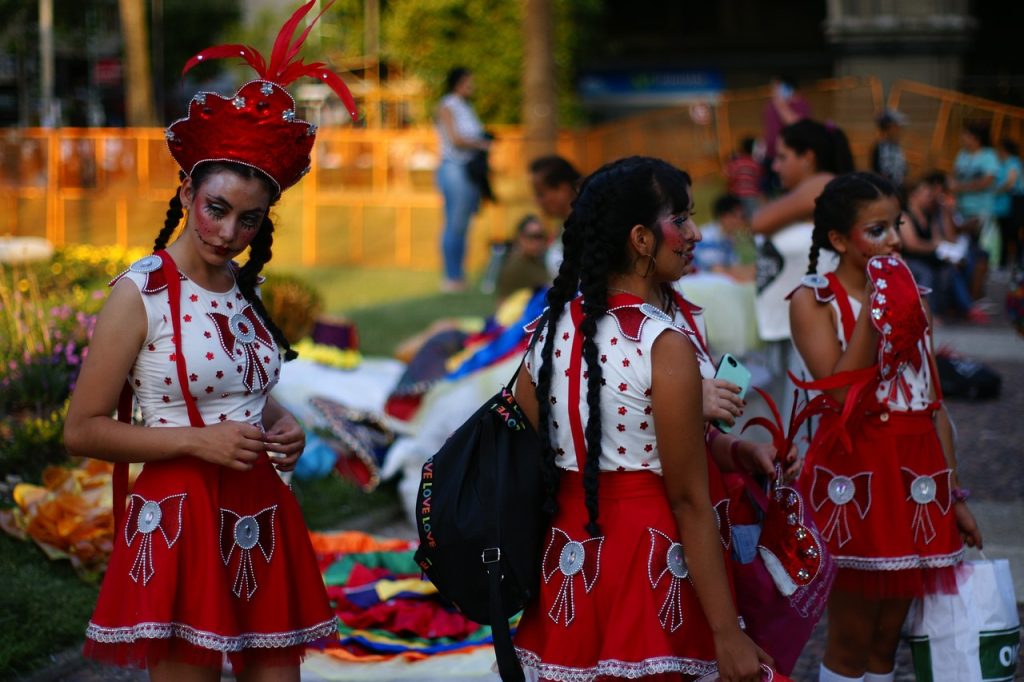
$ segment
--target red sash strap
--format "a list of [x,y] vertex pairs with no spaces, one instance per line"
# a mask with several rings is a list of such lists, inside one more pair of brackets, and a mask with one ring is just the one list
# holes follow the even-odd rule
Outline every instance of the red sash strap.
[[578,297],[570,303],[570,313],[574,328],[568,375],[569,380],[567,409],[578,469],[582,475],[586,458],[586,444],[580,409],[581,399],[582,350],[583,336],[579,328],[583,320],[582,299]]
[[190,392],[187,370],[182,350],[181,335],[180,296],[180,278],[175,263],[171,257],[164,249],[156,253],[163,262],[162,269],[167,282],[174,342],[176,366],[179,382],[191,425],[195,427],[206,426]]
[[[170,306],[176,366],[179,382],[191,425],[196,428],[206,426],[190,392],[186,366],[181,341],[180,298],[180,278],[175,263],[166,251],[162,250],[156,253],[162,260],[162,270],[167,286]],[[120,521],[124,513],[128,491],[128,462],[117,462],[114,466],[112,481],[113,491],[113,507],[116,530],[121,527]],[[117,414],[118,420],[124,423],[130,423],[133,393],[130,385],[127,381],[119,397]]]
[[841,322],[843,329],[843,333],[847,344],[850,342],[856,322],[856,318],[853,313],[848,294],[836,275],[832,272],[825,275],[829,283],[831,290],[834,295],[840,310]]

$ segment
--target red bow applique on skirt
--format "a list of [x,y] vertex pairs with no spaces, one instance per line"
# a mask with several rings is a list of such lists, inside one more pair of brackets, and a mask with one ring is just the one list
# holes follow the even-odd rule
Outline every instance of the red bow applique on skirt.
[[651,538],[651,542],[648,563],[648,575],[652,589],[657,590],[664,580],[665,586],[665,596],[658,612],[658,616],[662,626],[670,632],[674,632],[683,624],[682,583],[689,575],[682,544],[674,541],[668,536],[659,530],[648,528]]
[[575,601],[574,586],[577,576],[581,578],[586,594],[592,590],[599,573],[600,553],[605,537],[590,538],[581,542],[573,540],[562,530],[552,527],[551,538],[545,551],[542,566],[544,580],[546,584],[558,573],[562,574],[562,582],[548,615],[557,624],[561,620],[566,627],[571,624],[575,617]]
[[847,506],[852,502],[862,520],[870,507],[870,481],[872,474],[868,472],[862,472],[851,476],[839,475],[823,467],[815,466],[810,496],[812,507],[818,512],[827,504],[831,504],[833,508],[821,533],[822,537],[830,542],[835,534],[838,545],[841,547],[852,538],[847,515]]
[[253,515],[243,516],[221,507],[220,512],[221,525],[220,536],[221,557],[226,567],[230,564],[237,548],[239,552],[238,564],[233,583],[232,590],[236,597],[244,597],[250,600],[258,587],[253,566],[252,550],[257,547],[267,563],[271,560],[275,546],[275,538],[273,526],[277,505],[273,505]]
[[129,499],[124,532],[127,546],[131,547],[137,536],[142,536],[129,576],[137,583],[141,577],[144,585],[148,583],[155,571],[153,560],[153,534],[158,530],[165,541],[168,550],[172,547],[180,536],[182,527],[182,507],[186,494],[183,493],[169,496],[159,501],[148,500],[136,494],[130,495]]
[[931,519],[929,508],[932,504],[937,505],[943,514],[948,513],[952,501],[951,488],[951,469],[946,469],[931,475],[921,475],[906,467],[901,467],[903,480],[908,490],[907,500],[913,500],[917,505],[912,521],[915,541],[919,541],[920,535],[925,544],[929,543],[936,537],[936,531]]

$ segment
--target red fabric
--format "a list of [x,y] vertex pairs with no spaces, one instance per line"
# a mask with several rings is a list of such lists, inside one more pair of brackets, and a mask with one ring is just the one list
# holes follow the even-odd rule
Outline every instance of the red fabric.
[[293,38],[298,25],[316,2],[310,0],[296,10],[282,27],[276,39],[269,63],[254,48],[243,45],[220,45],[207,48],[193,56],[184,66],[183,75],[196,65],[217,59],[242,58],[257,72],[260,80],[251,81],[238,90],[234,97],[224,97],[215,93],[200,93],[190,102],[188,115],[172,124],[167,131],[168,146],[172,156],[186,174],[191,174],[197,163],[214,160],[232,160],[257,168],[272,178],[281,192],[294,184],[304,175],[310,164],[310,152],[314,143],[315,126],[295,118],[295,102],[283,86],[301,77],[311,77],[332,88],[343,101],[353,119],[357,115],[353,98],[344,82],[318,61],[307,65],[297,56],[302,44],[319,15],[310,22],[298,39]]
[[749,198],[759,196],[763,170],[758,162],[749,156],[735,156],[726,164],[727,193],[740,198]]
[[918,346],[919,340],[926,336],[928,325],[921,298],[920,291],[908,267],[903,260],[895,257],[876,256],[869,261],[867,271],[874,287],[870,302],[872,322],[882,337],[879,349],[880,376],[884,379],[890,379],[902,364],[910,363],[919,371],[923,358]]
[[[602,472],[599,476],[599,499],[603,536],[598,557],[594,544],[585,545],[587,557],[598,562],[593,577],[587,569],[570,577],[555,569],[546,581],[542,579],[539,597],[526,608],[514,641],[524,659],[538,657],[544,664],[591,670],[601,662],[617,661],[638,666],[641,661],[665,658],[690,674],[704,674],[715,670],[713,639],[691,581],[676,579],[666,572],[652,588],[651,571],[656,579],[663,568],[668,540],[650,530],[655,530],[674,540],[679,537],[660,476],[645,472]],[[545,542],[546,549],[559,531],[564,533],[573,541],[583,542],[590,539],[584,529],[587,519],[581,474],[564,470],[558,491],[559,509]],[[667,602],[673,605],[681,604],[682,624],[673,632],[663,626],[659,612]],[[562,618],[556,624],[549,613],[570,595],[574,617],[567,627]],[[565,592],[563,586],[572,583],[572,592]],[[666,671],[651,669],[647,673]]]
[[[840,567],[836,588],[862,593],[871,598],[912,597],[956,588],[952,567],[961,560],[963,548],[952,507],[943,496],[943,482],[949,474],[930,412],[906,413],[896,412],[866,416],[851,437],[852,449],[846,453],[838,443],[829,449],[811,447],[800,482],[817,526]],[[933,501],[922,505],[914,501],[906,483],[924,475],[933,478],[938,493]],[[853,482],[852,500],[838,505],[829,496],[828,483],[839,475]],[[820,428],[825,429],[834,416],[825,415]],[[914,472],[909,478],[904,469]]]
[[836,299],[840,310],[843,335],[848,344],[852,336],[856,321],[848,295],[845,289],[834,273],[828,273],[825,276],[829,283],[829,290]]

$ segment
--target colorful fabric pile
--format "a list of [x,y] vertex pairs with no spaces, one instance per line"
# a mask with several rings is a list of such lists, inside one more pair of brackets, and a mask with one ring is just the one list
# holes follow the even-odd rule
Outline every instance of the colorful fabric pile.
[[432,584],[423,578],[413,558],[415,543],[401,540],[379,540],[362,533],[342,532],[333,534],[312,534],[313,544],[319,558],[330,598],[340,621],[338,645],[324,652],[339,660],[357,662],[382,661],[397,657],[412,661],[440,654],[466,653],[481,647],[490,647],[491,629],[466,619],[440,597]]
[[33,540],[50,559],[68,559],[78,574],[86,580],[98,579],[104,571],[112,547],[113,529],[111,475],[113,467],[110,463],[87,459],[74,468],[51,466],[44,471],[41,485],[22,483],[17,485],[12,493],[17,507],[0,511],[0,527],[9,534],[23,540]]

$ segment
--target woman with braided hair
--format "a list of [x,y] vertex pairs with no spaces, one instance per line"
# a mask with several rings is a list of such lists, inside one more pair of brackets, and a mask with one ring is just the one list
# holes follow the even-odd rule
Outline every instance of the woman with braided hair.
[[[808,370],[806,388],[826,391],[834,401],[834,411],[824,414],[815,432],[800,479],[819,529],[840,569],[828,605],[828,640],[819,678],[820,682],[893,681],[895,652],[911,599],[935,592],[956,592],[954,568],[964,556],[964,544],[981,547],[982,538],[957,477],[952,430],[941,396],[932,355],[930,313],[907,266],[899,256],[901,212],[895,189],[887,180],[869,173],[850,173],[831,180],[816,201],[809,271],[790,302],[793,341]],[[838,268],[824,277],[816,272],[822,249],[838,254]]]
[[[153,680],[219,680],[225,653],[240,680],[299,680],[299,663],[308,644],[336,635],[336,625],[298,503],[277,472],[292,470],[304,447],[304,433],[293,416],[269,396],[285,361],[296,356],[258,297],[259,273],[271,257],[274,228],[269,209],[307,171],[316,127],[295,117],[295,102],[283,86],[297,75],[311,75],[336,86],[337,77],[316,66],[291,62],[302,41],[290,44],[293,30],[315,3],[309,0],[284,27],[269,63],[249,48],[234,46],[209,47],[189,62],[239,54],[256,66],[260,76],[229,97],[201,92],[192,99],[187,115],[166,129],[169,150],[181,169],[181,181],[150,254],[118,277],[100,315],[68,412],[64,436],[69,453],[114,461],[115,543],[96,608],[86,630],[85,655],[108,663],[147,668]],[[144,463],[128,494],[127,463]],[[131,424],[133,393],[144,423]],[[232,260],[249,251],[241,268]],[[110,419],[116,405],[119,419]]]
[[699,235],[693,221],[688,176],[663,161],[633,156],[602,167],[584,182],[563,231],[564,259],[548,297],[549,310],[530,329],[537,337],[516,386],[516,397],[546,444],[545,469],[551,525],[544,551],[540,595],[524,614],[515,642],[521,661],[547,680],[638,679],[692,679],[715,672],[727,682],[760,680],[760,664],[771,660],[741,632],[723,561],[722,545],[710,499],[696,345],[665,310],[672,298],[667,286],[687,271]]

